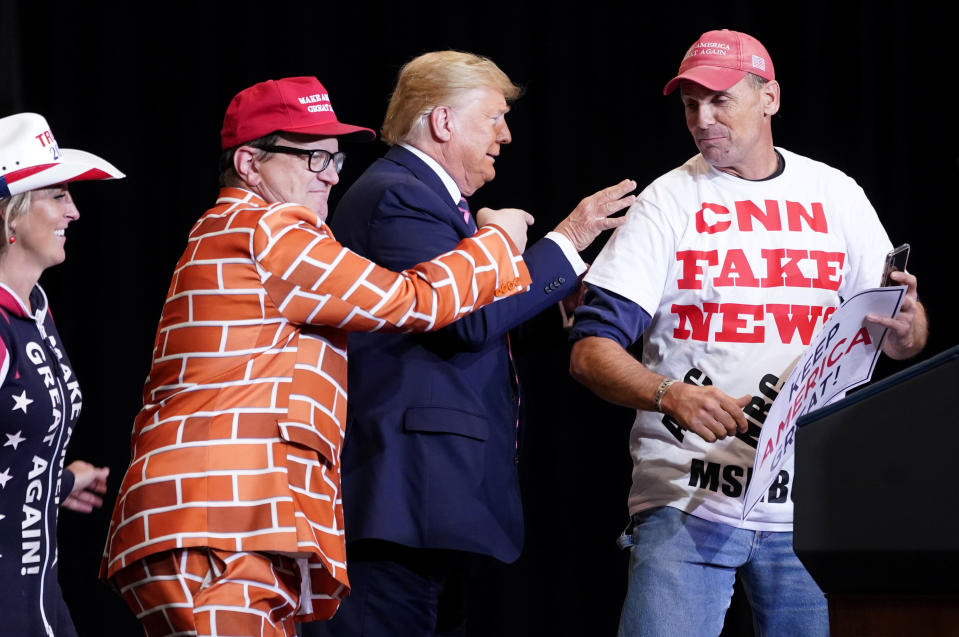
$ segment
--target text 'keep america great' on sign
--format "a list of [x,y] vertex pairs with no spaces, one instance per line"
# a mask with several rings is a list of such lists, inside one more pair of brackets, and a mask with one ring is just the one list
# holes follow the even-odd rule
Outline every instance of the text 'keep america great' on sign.
[[892,286],[865,290],[845,301],[832,315],[789,373],[769,411],[760,433],[753,469],[753,476],[745,495],[743,516],[744,520],[765,494],[777,476],[781,467],[794,453],[795,422],[800,416],[842,397],[845,392],[870,380],[879,355],[886,329],[864,322],[866,314],[893,316],[898,312],[906,293],[906,286]]

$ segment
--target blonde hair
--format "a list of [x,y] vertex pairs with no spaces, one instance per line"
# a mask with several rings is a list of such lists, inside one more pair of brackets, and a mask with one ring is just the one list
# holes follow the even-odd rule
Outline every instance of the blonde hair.
[[399,73],[396,86],[392,94],[381,131],[383,140],[390,145],[411,140],[425,124],[434,107],[449,101],[461,92],[477,88],[493,88],[501,91],[508,102],[518,98],[521,91],[497,65],[488,58],[470,53],[448,50],[427,53],[415,58],[403,66]]
[[0,199],[0,217],[2,217],[2,236],[0,236],[0,249],[6,248],[9,242],[9,237],[11,236],[10,223],[18,218],[28,211],[32,200],[32,191],[27,191],[8,198]]

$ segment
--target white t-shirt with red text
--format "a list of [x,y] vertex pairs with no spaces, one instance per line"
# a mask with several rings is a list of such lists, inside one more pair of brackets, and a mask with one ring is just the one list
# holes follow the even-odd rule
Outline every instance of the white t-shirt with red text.
[[863,191],[853,180],[834,168],[778,148],[786,163],[782,174],[764,181],[748,181],[716,170],[699,155],[648,185],[593,264],[584,280],[628,298],[652,315],[652,322],[643,335],[643,364],[657,373],[700,385],[712,384],[732,397],[754,396],[745,411],[751,429],[745,434],[711,443],[681,428],[665,414],[638,410],[629,439],[634,465],[629,504],[630,514],[665,504],[709,520],[755,530],[787,531],[792,529],[794,465],[789,459],[765,498],[745,521],[741,520],[745,487],[750,476],[760,427],[776,394],[777,384],[841,301],[859,291],[879,285],[884,257],[892,245]]

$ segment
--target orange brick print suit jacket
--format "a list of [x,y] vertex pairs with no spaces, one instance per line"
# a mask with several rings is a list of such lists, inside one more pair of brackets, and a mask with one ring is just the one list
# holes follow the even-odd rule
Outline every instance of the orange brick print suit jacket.
[[115,505],[100,576],[110,577],[129,563],[154,553],[179,547],[204,546],[233,551],[285,552],[309,558],[313,598],[301,600],[300,620],[330,617],[348,588],[340,490],[339,461],[347,401],[346,339],[349,331],[397,330],[422,331],[442,327],[470,310],[525,289],[531,280],[525,264],[500,229],[485,227],[453,251],[398,275],[344,249],[312,210],[293,204],[268,204],[249,191],[225,187],[215,205],[193,227],[185,251],[175,269],[154,344],[152,367],[144,388],[143,407],[135,421],[131,445],[131,461]]

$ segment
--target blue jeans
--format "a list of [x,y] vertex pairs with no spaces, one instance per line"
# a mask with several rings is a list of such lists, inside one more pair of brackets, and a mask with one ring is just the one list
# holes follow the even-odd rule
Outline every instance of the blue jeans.
[[624,536],[623,545],[632,547],[627,595],[622,612],[619,637],[717,636],[722,631],[725,613],[729,607],[736,574],[738,570],[752,611],[756,637],[806,637],[829,636],[828,609],[824,595],[793,552],[791,532],[750,531],[698,518],[671,507],[662,507],[641,512],[635,516],[632,536]]

